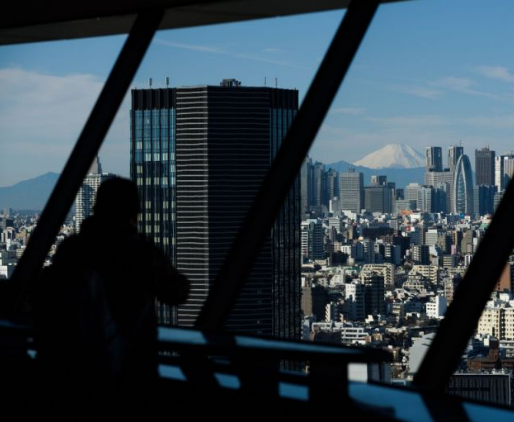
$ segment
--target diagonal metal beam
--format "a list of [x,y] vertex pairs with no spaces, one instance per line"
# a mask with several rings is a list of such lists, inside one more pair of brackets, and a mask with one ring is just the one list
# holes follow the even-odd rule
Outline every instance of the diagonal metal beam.
[[463,279],[456,290],[454,299],[439,327],[435,337],[414,379],[415,384],[430,391],[444,392],[467,344],[477,327],[479,319],[502,272],[514,247],[514,226],[512,219],[514,212],[514,183],[510,183],[494,215],[492,222],[483,238],[475,255]]
[[70,208],[88,170],[98,152],[134,76],[162,19],[163,11],[157,11],[146,11],[139,14],[106,82],[58,181],[46,205],[39,222],[21,259],[11,279],[11,284],[14,290],[15,300],[3,305],[12,309],[18,305],[29,285],[37,277],[45,258]]
[[318,70],[301,107],[296,116],[261,186],[237,236],[212,286],[208,297],[196,322],[196,326],[209,329],[220,329],[235,301],[252,267],[254,261],[266,237],[270,231],[281,206],[295,179],[343,79],[346,74],[377,9],[379,0],[353,0],[350,5]]

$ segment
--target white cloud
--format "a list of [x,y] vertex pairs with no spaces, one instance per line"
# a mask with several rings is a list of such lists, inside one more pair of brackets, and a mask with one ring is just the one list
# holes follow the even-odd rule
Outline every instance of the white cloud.
[[155,43],[166,46],[181,49],[202,52],[218,54],[226,54],[227,52],[221,49],[214,47],[202,45],[197,45],[177,42],[160,39],[155,39]]
[[505,96],[493,94],[483,91],[472,88],[477,85],[476,81],[465,78],[461,78],[450,76],[433,81],[429,82],[429,85],[438,88],[463,94],[483,97],[494,100],[506,100],[509,99]]
[[491,79],[499,80],[511,83],[514,83],[514,74],[510,72],[509,68],[502,66],[479,66],[474,69],[481,75]]
[[157,38],[154,42],[161,45],[169,47],[205,53],[222,55],[239,59],[260,62],[276,65],[292,67],[302,69],[306,69],[308,68],[288,61],[271,59],[253,54],[235,52],[220,48],[211,46],[189,44],[166,40]]
[[[89,115],[103,85],[103,81],[96,76],[87,74],[53,75],[29,71],[19,68],[0,68],[0,140],[1,144],[0,165],[0,185],[5,186],[27,178],[37,176],[48,171],[61,171]],[[102,157],[106,164],[106,170],[119,172],[124,168],[128,168],[128,108],[125,102],[107,137],[106,143],[126,144],[126,153]]]
[[423,86],[411,85],[395,85],[388,87],[391,89],[398,92],[415,96],[427,99],[434,100],[442,96],[444,92],[438,89],[431,88]]

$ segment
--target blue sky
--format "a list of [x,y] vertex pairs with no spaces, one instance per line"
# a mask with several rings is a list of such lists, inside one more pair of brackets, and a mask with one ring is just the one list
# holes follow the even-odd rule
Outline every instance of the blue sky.
[[[422,152],[427,145],[449,146],[461,141],[473,163],[474,149],[487,145],[498,152],[511,151],[514,128],[514,7],[512,0],[419,0],[381,6],[311,151],[311,156],[327,163],[342,160],[352,162],[389,143],[405,143]],[[0,47],[0,187],[51,171],[60,172],[126,36],[100,38]],[[155,86],[162,86],[167,75],[172,86],[216,84],[223,78],[237,78],[245,85],[263,85],[265,76],[271,86],[277,77],[279,88],[298,88],[302,99],[343,15],[341,11],[163,32],[157,34],[133,84],[138,87],[146,86],[149,77],[153,78]],[[128,101],[125,101],[109,133],[101,154],[105,170],[127,175],[129,166]]]

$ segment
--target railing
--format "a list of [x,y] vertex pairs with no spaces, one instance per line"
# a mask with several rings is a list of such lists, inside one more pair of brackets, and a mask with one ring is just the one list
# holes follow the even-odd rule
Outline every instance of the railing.
[[[390,354],[382,350],[271,339],[229,334],[213,334],[198,330],[175,328],[159,328],[159,344],[162,351],[159,358],[160,388],[157,399],[160,412],[167,411],[170,416],[178,413],[177,406],[191,414],[208,414],[216,411],[228,415],[241,414],[241,409],[253,415],[263,415],[286,411],[288,416],[303,416],[307,410],[343,416],[350,420],[383,420],[431,421],[448,420],[465,421],[480,420],[511,421],[514,414],[512,409],[464,400],[453,396],[429,393],[413,388],[400,388],[373,382],[353,382],[348,380],[348,365],[357,363],[369,366],[390,364]],[[15,409],[25,414],[42,416],[37,408],[22,408],[28,403],[41,403],[52,390],[40,388],[51,384],[50,380],[38,380],[37,360],[30,326],[0,321],[0,385],[8,394],[4,396],[4,413]]]

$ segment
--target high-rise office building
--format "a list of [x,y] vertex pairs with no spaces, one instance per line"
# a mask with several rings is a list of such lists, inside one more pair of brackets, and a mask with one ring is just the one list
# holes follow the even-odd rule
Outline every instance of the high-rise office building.
[[464,148],[461,146],[450,146],[448,152],[448,164],[449,170],[453,173],[454,173],[456,168],[457,162],[460,156],[464,155]]
[[496,191],[496,186],[492,185],[479,185],[474,187],[474,213],[481,216],[494,213],[494,198]]
[[329,169],[326,173],[326,178],[327,182],[326,185],[327,195],[326,193],[327,199],[327,203],[335,197],[339,197],[340,192],[339,185],[339,173],[333,169]]
[[363,173],[357,172],[352,167],[346,172],[340,173],[340,187],[341,195],[340,193],[341,207],[343,211],[349,211],[355,213],[360,213],[364,205]]
[[314,261],[316,260],[325,258],[325,254],[323,242],[324,236],[323,226],[321,220],[308,220],[301,223],[301,242],[302,256]]
[[433,212],[448,212],[449,206],[448,208],[450,193],[450,188],[451,184],[447,183],[440,183],[432,187],[432,202],[431,207]]
[[457,213],[462,213],[471,214],[473,211],[474,200],[473,202],[473,185],[471,165],[467,155],[461,155],[458,160],[455,169],[453,189],[453,197],[452,212]]
[[301,215],[304,216],[304,214],[310,211],[310,207],[313,203],[312,192],[313,194],[313,167],[312,160],[307,157],[304,161],[301,168],[300,178],[301,192]]
[[365,297],[365,315],[384,315],[386,311],[385,292],[385,288],[384,277],[376,273],[369,274],[361,275],[361,280],[364,285]]
[[505,190],[508,184],[513,176],[514,172],[514,153],[509,153],[495,157],[495,174],[494,184],[496,185],[498,192]]
[[405,200],[409,201],[413,201],[415,204],[415,210],[418,206],[418,192],[421,187],[422,186],[417,183],[410,183],[406,186],[405,191]]
[[406,186],[406,199],[410,201],[415,201],[416,208],[422,212],[432,212],[433,188],[430,186],[420,185],[416,183],[411,183]]
[[382,213],[391,212],[391,199],[390,201],[391,194],[390,190],[386,186],[382,185],[383,186],[374,185],[376,186],[370,186],[364,187],[364,208],[369,212],[378,212]]
[[494,185],[495,154],[495,151],[491,151],[489,147],[485,147],[480,150],[475,150],[475,163],[476,181],[476,185]]
[[385,175],[372,175],[371,178],[371,185],[376,186],[382,186],[387,185],[387,176]]
[[437,206],[433,211],[440,212],[451,212],[452,203],[451,200],[453,193],[453,185],[454,173],[448,169],[444,169],[443,171],[437,172],[425,172],[425,185],[433,187],[437,189],[445,192],[446,204],[437,202]]
[[426,170],[424,171],[431,172],[439,172],[443,171],[442,148],[440,147],[426,147]]
[[433,188],[429,186],[420,186],[418,189],[417,204],[417,208],[422,212],[433,212]]
[[429,246],[425,245],[414,245],[412,248],[412,259],[415,264],[428,265],[430,264],[430,257]]
[[[191,285],[190,296],[186,304],[178,306],[178,325],[191,326],[195,322],[226,255],[296,113],[298,106],[298,91],[263,87],[244,87],[236,80],[224,80],[220,86],[201,86],[177,88],[132,90],[131,133],[131,176],[138,186],[141,197],[142,217],[139,228],[168,254],[178,269],[189,277]],[[298,179],[290,192],[225,325],[228,330],[293,338],[299,337],[300,317],[300,189]],[[161,322],[171,322],[169,311],[161,308]]]
[[79,190],[75,200],[75,214],[74,218],[75,232],[78,233],[83,221],[88,217],[93,214],[93,208],[96,198],[96,194],[101,183],[116,175],[109,173],[103,173],[99,157],[96,157],[85,178]]
[[316,161],[313,166],[312,170],[313,174],[313,204],[311,205],[318,206],[324,205],[328,206],[327,189],[327,176],[324,164]]

